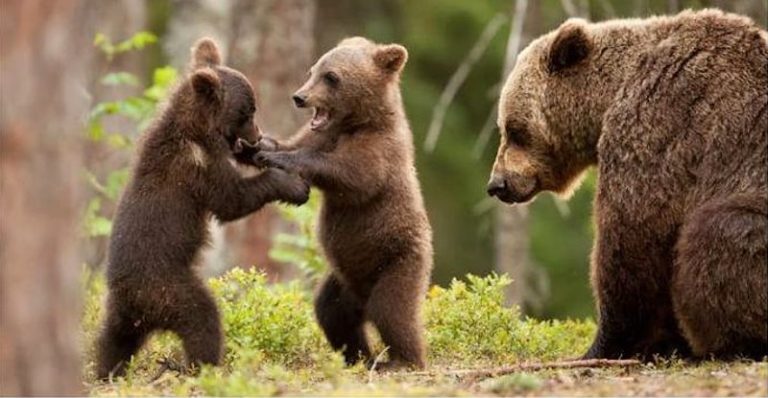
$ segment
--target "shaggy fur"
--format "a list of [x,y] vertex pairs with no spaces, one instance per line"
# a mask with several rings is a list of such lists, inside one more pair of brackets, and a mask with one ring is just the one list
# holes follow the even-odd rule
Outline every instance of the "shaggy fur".
[[346,361],[351,364],[362,358],[371,360],[371,352],[363,327],[368,320],[374,324],[389,350],[390,362],[381,367],[390,368],[406,365],[421,368],[426,365],[423,329],[420,311],[428,284],[432,265],[431,230],[421,195],[414,165],[412,136],[403,107],[399,87],[399,76],[408,56],[404,47],[397,45],[378,45],[362,38],[351,38],[343,41],[312,66],[310,78],[294,97],[297,106],[315,108],[315,117],[290,143],[262,142],[262,151],[256,157],[257,162],[299,173],[324,193],[319,226],[320,240],[333,270],[319,289],[315,305],[318,322],[335,350],[343,350]]
[[593,24],[571,19],[555,31],[533,42],[521,55],[503,90],[499,109],[502,137],[488,192],[506,202],[525,202],[544,189],[567,194],[586,166],[597,165],[599,174],[595,205],[597,233],[592,262],[592,280],[600,317],[598,334],[586,358],[648,357],[672,352],[725,358],[740,356],[758,358],[768,353],[768,266],[766,254],[768,231],[768,34],[746,18],[711,10],[638,20],[619,20]]
[[258,131],[252,120],[255,109],[253,91],[247,80],[238,72],[221,65],[217,48],[211,40],[203,39],[193,50],[192,71],[171,96],[170,103],[146,133],[132,176],[118,207],[110,243],[107,274],[109,292],[106,319],[98,344],[99,355],[96,374],[100,378],[123,374],[126,364],[151,332],[158,329],[173,331],[181,337],[189,364],[218,364],[222,348],[222,336],[217,308],[202,281],[196,276],[192,267],[202,246],[207,242],[207,224],[211,215],[223,222],[237,219],[257,210],[269,201],[280,200],[296,204],[304,203],[308,197],[308,186],[300,177],[275,169],[268,169],[256,177],[242,178],[232,165],[232,154],[238,140],[256,141]]

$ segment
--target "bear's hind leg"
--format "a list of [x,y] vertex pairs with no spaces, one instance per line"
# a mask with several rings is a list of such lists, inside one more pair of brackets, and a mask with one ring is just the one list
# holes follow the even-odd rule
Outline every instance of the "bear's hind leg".
[[697,356],[713,355],[720,358],[750,357],[759,359],[768,354],[768,266],[766,252],[768,241],[768,200],[764,195],[736,194],[727,198],[708,202],[694,211],[683,226],[677,246],[677,254],[672,293],[675,310],[682,329]]
[[221,359],[223,342],[223,336],[218,309],[215,302],[206,288],[194,277],[189,283],[176,285],[176,301],[169,317],[169,324],[164,326],[175,333],[182,339],[188,365],[193,366],[208,365],[218,365]]
[[347,290],[335,276],[331,273],[323,283],[315,300],[315,311],[318,322],[327,339],[334,350],[342,350],[347,365],[352,365],[361,359],[368,359],[370,355],[370,349],[364,329],[364,315],[361,301]]
[[105,380],[112,376],[121,376],[125,374],[126,368],[132,356],[137,352],[144,342],[149,332],[148,328],[144,325],[121,315],[110,305],[109,311],[102,331],[97,343],[98,356],[96,373],[99,380]]
[[394,369],[405,366],[421,369],[426,368],[426,347],[423,335],[423,326],[421,318],[421,309],[423,298],[425,294],[424,278],[413,273],[413,268],[398,264],[391,267],[377,282],[372,290],[367,307],[368,316],[377,328],[385,345],[389,347],[388,355],[391,361],[380,368],[385,369]]

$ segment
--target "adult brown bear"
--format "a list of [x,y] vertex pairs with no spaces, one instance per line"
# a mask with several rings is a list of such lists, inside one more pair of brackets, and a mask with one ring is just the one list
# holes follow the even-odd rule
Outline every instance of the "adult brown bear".
[[524,49],[503,90],[499,110],[501,142],[487,192],[510,204],[528,201],[540,191],[569,192],[587,166],[596,165],[599,173],[595,205],[597,232],[592,258],[592,282],[599,308],[599,330],[586,358],[612,358],[692,351],[697,356],[760,358],[768,353],[768,266],[766,252],[768,231],[768,34],[748,19],[716,10],[686,11],[675,16],[593,23],[572,19]]

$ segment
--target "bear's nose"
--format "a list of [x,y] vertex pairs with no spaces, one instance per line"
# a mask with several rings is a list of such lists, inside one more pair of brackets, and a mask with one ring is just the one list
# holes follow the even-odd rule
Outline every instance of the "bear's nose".
[[302,108],[306,106],[306,97],[301,95],[296,94],[292,96],[292,98],[294,102],[297,107]]
[[507,190],[506,182],[503,178],[493,175],[487,185],[487,194],[492,197],[501,195]]

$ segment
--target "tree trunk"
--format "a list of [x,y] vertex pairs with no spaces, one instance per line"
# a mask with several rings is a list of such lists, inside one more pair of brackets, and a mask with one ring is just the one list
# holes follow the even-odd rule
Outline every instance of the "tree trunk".
[[[507,274],[515,281],[505,290],[505,301],[507,305],[518,305],[522,307],[528,302],[532,300],[528,279],[533,266],[530,256],[530,246],[528,222],[528,210],[526,205],[519,205],[511,206],[498,203],[496,212],[495,253],[495,267],[498,272]],[[540,25],[529,21],[539,21],[541,14],[540,5],[538,1],[517,0],[508,43],[502,81],[504,82],[514,66],[517,55],[525,46],[529,42],[540,33]]]
[[[232,65],[242,71],[253,82],[261,112],[256,113],[258,123],[265,133],[280,138],[292,136],[307,118],[305,113],[294,108],[290,99],[292,93],[302,85],[314,57],[314,38],[315,4],[313,0],[266,0],[255,2],[248,0],[241,0],[236,3],[230,42]],[[226,241],[236,264],[247,266],[255,265],[262,266],[273,276],[285,278],[288,270],[273,262],[268,256],[273,236],[277,233],[287,230],[288,226],[279,216],[274,207],[268,206],[253,216],[226,226]]]
[[[314,0],[237,0],[227,3],[208,0],[197,0],[177,4],[182,9],[174,13],[170,28],[168,44],[178,65],[185,63],[188,56],[188,49],[199,36],[208,35],[214,37],[225,50],[229,65],[243,72],[255,86],[258,110],[256,120],[263,132],[281,138],[292,135],[307,118],[306,114],[294,108],[290,100],[291,94],[300,87],[314,58],[314,25],[316,8]],[[264,269],[274,278],[284,277],[285,269],[269,259],[268,254],[274,234],[287,229],[273,207],[267,206],[256,214],[227,226],[214,232],[214,247],[207,257],[207,262],[220,270],[222,265],[257,266]]]
[[86,25],[92,4],[86,1],[68,0],[55,1],[29,0],[3,3],[0,15],[0,74],[2,78],[0,102],[0,263],[0,389],[3,395],[65,395],[82,394],[80,352],[78,345],[81,261],[78,240],[79,216],[83,205],[82,152],[83,122],[88,110],[87,84],[90,67],[92,33]]

